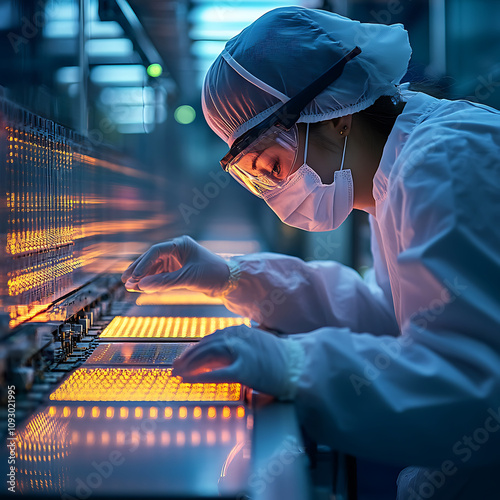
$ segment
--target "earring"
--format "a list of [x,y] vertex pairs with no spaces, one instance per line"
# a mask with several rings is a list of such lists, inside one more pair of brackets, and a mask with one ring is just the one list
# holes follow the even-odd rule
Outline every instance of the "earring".
[[347,125],[344,125],[343,129],[340,131],[340,135],[344,135],[344,132],[347,131],[348,128]]

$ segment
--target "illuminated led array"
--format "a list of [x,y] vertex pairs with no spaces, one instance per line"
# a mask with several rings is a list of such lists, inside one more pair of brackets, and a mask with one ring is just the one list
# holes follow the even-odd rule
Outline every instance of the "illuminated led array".
[[201,401],[215,402],[232,401],[240,401],[242,394],[241,385],[234,383],[222,383],[192,384],[182,382],[180,377],[171,376],[171,369],[149,368],[79,368],[50,395],[50,399],[56,401]]
[[56,300],[80,287],[95,275],[107,271],[119,260],[116,246],[121,245],[123,253],[129,254],[128,244],[129,238],[143,241],[142,233],[162,227],[176,217],[164,209],[164,201],[151,194],[164,180],[139,167],[136,161],[92,144],[68,128],[22,109],[0,95],[0,211],[3,215],[0,221],[0,313],[10,316],[9,326],[13,328],[38,314],[37,321],[46,321],[39,314],[46,311]]
[[201,338],[218,330],[231,326],[244,324],[250,327],[250,318],[214,317],[130,317],[116,316],[101,334],[100,338]]
[[62,422],[67,419],[71,418],[97,420],[95,419],[114,420],[135,420],[145,418],[156,420],[174,420],[178,419],[209,420],[220,419],[224,420],[233,419],[241,419],[245,417],[246,411],[244,406],[187,406],[174,407],[170,406],[139,406],[135,407],[121,406],[101,406],[50,406],[46,411],[47,417],[54,417]]
[[8,273],[8,289],[9,295],[18,295],[24,292],[43,285],[48,282],[56,279],[72,272],[76,269],[82,266],[81,259],[76,259],[70,255],[63,257],[54,257],[49,267],[46,261],[32,263],[33,265],[26,269],[21,269]]
[[199,292],[194,292],[187,290],[177,290],[169,292],[148,294],[140,294],[136,300],[136,305],[219,305],[223,304],[222,300],[217,297],[211,297]]

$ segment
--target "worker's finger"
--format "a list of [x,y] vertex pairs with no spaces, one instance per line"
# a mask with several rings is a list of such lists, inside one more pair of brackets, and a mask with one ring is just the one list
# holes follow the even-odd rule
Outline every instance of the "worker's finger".
[[[139,290],[148,293],[154,293],[154,292],[170,290],[180,288],[189,288],[188,283],[182,278],[186,275],[184,267],[183,268],[173,272],[162,273],[144,277],[136,282]],[[126,287],[129,282],[131,286],[134,286],[134,282],[132,279],[127,282]]]
[[195,375],[228,366],[232,364],[235,358],[232,352],[228,349],[223,337],[213,334],[206,337],[175,360],[173,364],[175,373],[182,376],[191,375]]
[[219,369],[216,369],[202,373],[194,374],[196,375],[186,374],[182,376],[182,381],[188,383],[224,383],[239,382],[237,374],[232,371],[231,368],[223,368]]
[[137,282],[137,277],[134,278],[134,274],[136,274],[137,267],[142,263],[143,268],[146,264],[151,265],[151,262],[155,262],[157,259],[157,248],[153,247],[149,249],[149,250],[139,257],[126,269],[122,275],[122,281],[125,282],[129,281],[131,279],[135,279]]
[[132,292],[142,292],[142,291],[139,287],[139,281],[129,280],[125,283],[125,287],[127,291]]
[[179,258],[178,246],[173,242],[167,242],[162,244],[153,246],[135,262],[133,266],[124,277],[127,277],[126,281],[133,280],[137,281],[146,276],[154,275],[158,273],[165,272],[175,271],[179,269],[181,265]]
[[124,283],[129,280],[137,264],[142,257],[142,256],[138,258],[131,264],[128,267],[122,274],[121,280]]

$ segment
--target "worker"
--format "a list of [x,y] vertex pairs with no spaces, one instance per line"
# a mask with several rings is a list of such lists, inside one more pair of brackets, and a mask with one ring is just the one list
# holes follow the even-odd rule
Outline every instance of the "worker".
[[[266,202],[284,223],[313,232],[336,229],[355,208],[369,213],[374,267],[363,278],[353,270],[335,262],[306,262],[294,257],[262,252],[224,260],[185,236],[152,247],[122,275],[128,290],[151,292],[183,287],[220,297],[229,309],[253,320],[262,328],[232,327],[208,336],[174,362],[174,371],[186,380],[239,382],[294,404],[303,429],[315,440],[361,458],[407,466],[398,477],[398,499],[497,499],[500,485],[500,403],[500,113],[484,105],[463,101],[440,100],[400,84],[412,53],[404,27],[360,23],[332,13],[297,7],[286,7],[270,11],[229,41],[209,70],[202,89],[203,112],[209,125],[231,148],[220,163],[229,174]],[[263,330],[292,334],[281,337]]]

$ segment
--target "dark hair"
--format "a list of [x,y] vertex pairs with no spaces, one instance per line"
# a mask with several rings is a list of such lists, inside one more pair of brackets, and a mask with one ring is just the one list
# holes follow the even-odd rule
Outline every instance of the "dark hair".
[[357,113],[364,120],[369,123],[379,131],[384,134],[389,135],[397,118],[403,109],[405,103],[400,100],[398,96],[394,98],[389,96],[380,96],[375,102],[375,103],[366,109]]

